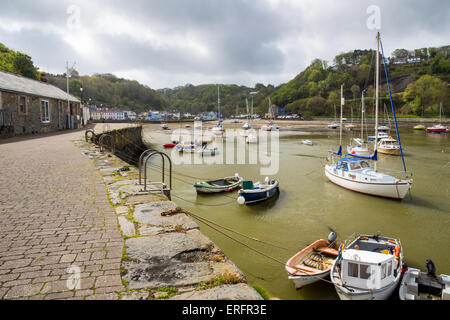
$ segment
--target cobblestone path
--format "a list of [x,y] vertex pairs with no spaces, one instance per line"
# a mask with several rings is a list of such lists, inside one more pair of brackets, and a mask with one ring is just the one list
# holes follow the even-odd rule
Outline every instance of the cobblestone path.
[[[0,141],[0,299],[118,299],[117,292],[124,289],[120,275],[120,268],[123,246],[123,240],[118,230],[116,214],[107,199],[105,186],[97,169],[88,158],[73,144],[72,140],[82,137],[84,133],[79,131],[30,139],[19,139]],[[80,277],[77,287],[73,288],[78,277]]]

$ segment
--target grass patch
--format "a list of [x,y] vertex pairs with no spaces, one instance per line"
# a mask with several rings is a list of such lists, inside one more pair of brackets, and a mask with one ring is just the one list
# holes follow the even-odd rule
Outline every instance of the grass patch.
[[227,273],[205,281],[200,282],[196,288],[196,290],[204,290],[222,285],[227,284],[233,284],[246,282],[242,276],[232,273]]
[[258,285],[253,285],[252,287],[261,295],[264,300],[268,300],[272,298],[273,297],[267,290],[262,287]]

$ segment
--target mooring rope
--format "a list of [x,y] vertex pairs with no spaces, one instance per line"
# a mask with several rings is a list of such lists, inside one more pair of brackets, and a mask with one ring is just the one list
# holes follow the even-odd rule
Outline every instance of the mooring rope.
[[[211,226],[212,222],[208,223],[207,219],[200,217],[199,220],[203,219],[202,223],[208,226],[217,232],[238,243],[244,246],[250,250],[255,252],[273,261],[286,267],[286,266],[306,275],[310,276],[317,279],[328,283],[333,284],[331,281],[312,275],[306,272],[295,266],[290,266],[278,259],[258,250],[239,240],[223,232],[212,225]],[[184,213],[193,217],[198,217],[198,216],[180,207],[175,208],[161,213],[162,216],[172,215],[178,213]],[[255,240],[262,241],[255,238],[246,236],[248,238],[257,241]],[[226,229],[226,227],[213,223],[216,225]]]

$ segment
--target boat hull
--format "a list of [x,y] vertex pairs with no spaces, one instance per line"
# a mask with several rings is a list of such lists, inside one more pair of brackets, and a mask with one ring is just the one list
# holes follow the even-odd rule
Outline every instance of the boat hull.
[[328,254],[331,254],[337,258],[338,252],[330,247],[330,244],[326,240],[320,239],[311,244],[299,252],[287,261],[285,268],[288,274],[288,279],[293,281],[295,288],[299,289],[307,285],[311,284],[329,276],[331,267],[329,266],[322,269],[304,269],[305,265],[305,260],[313,255],[315,251],[319,251],[321,248],[325,248]]
[[272,188],[264,190],[259,191],[251,190],[240,190],[239,192],[239,196],[241,196],[245,199],[245,203],[243,204],[252,204],[264,201],[269,199],[276,195],[279,191],[279,186],[277,181],[276,183]]
[[387,287],[378,290],[368,291],[361,291],[354,293],[350,293],[342,287],[335,284],[335,288],[338,295],[341,300],[385,300],[389,298],[393,293],[397,287],[399,283],[400,277],[398,277],[398,280]]
[[296,289],[299,289],[303,287],[316,282],[329,276],[330,272],[331,271],[328,271],[318,275],[306,276],[307,275],[301,276],[289,276],[288,279],[293,281],[294,285]]
[[[222,186],[218,186],[212,185],[206,182],[207,183],[198,183],[194,185],[194,189],[195,188],[197,193],[209,194],[213,193],[230,192],[241,187],[242,179],[242,178],[232,184]],[[225,178],[224,180],[231,179],[229,178]]]
[[394,155],[399,156],[401,153],[399,148],[392,148],[394,149],[386,148],[382,148],[378,147],[377,151],[380,153],[390,155]]
[[385,183],[369,183],[357,181],[353,181],[335,174],[331,170],[329,166],[325,166],[325,173],[328,179],[335,184],[343,188],[353,191],[365,194],[370,195],[401,200],[405,197],[410,188],[409,182]]

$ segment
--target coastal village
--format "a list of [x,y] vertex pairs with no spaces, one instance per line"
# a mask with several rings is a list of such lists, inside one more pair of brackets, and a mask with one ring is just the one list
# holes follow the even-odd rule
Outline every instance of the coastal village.
[[[228,84],[190,85],[154,90],[145,85],[107,73],[82,76],[67,64],[64,75],[40,72],[29,57],[0,44],[0,208],[0,300],[64,300],[243,301],[259,313],[276,300],[450,300],[450,258],[445,251],[450,240],[448,211],[449,199],[449,103],[450,45],[416,49],[397,49],[385,56],[383,42],[389,43],[389,34],[371,30],[372,48],[337,54],[331,65],[318,58],[288,82],[276,86],[258,83],[251,87]],[[185,304],[182,314],[198,314]],[[223,310],[206,310],[212,315]]]

